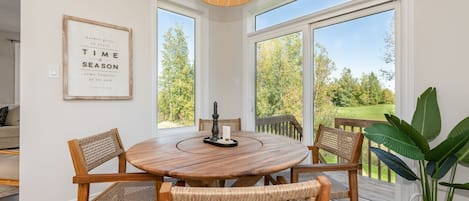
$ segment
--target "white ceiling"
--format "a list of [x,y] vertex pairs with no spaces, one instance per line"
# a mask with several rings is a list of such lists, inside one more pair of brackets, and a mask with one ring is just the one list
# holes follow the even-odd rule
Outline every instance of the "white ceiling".
[[0,31],[13,32],[20,32],[20,0],[0,0]]
[[[20,32],[20,0],[0,0],[0,31],[13,32]],[[237,14],[239,14],[241,9],[246,6],[255,2],[264,2],[272,0],[251,0],[251,2],[242,6],[234,7],[219,7],[211,6],[202,2],[202,0],[187,0],[189,1],[193,1],[201,5],[208,7],[212,10],[217,10],[222,13],[223,18],[227,18],[227,11],[232,11]],[[178,0],[166,0],[169,1],[180,1]],[[216,17],[216,15],[210,17]]]

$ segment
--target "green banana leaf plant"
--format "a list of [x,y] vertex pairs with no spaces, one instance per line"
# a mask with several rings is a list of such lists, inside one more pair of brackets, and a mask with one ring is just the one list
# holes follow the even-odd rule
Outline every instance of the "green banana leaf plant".
[[[433,140],[440,134],[441,128],[441,117],[437,101],[436,88],[430,87],[420,95],[417,101],[417,106],[410,124],[394,115],[385,114],[388,124],[376,123],[365,129],[365,136],[370,140],[387,147],[393,152],[387,152],[378,148],[370,147],[370,150],[375,153],[380,160],[399,175],[404,178],[411,181],[419,181],[422,192],[422,199],[425,201],[437,201],[438,197],[438,184],[449,187],[446,199],[448,201],[453,201],[454,189],[460,189],[469,190],[469,183],[461,184],[455,184],[454,180],[458,163],[469,165],[469,117],[462,120],[452,129],[445,140],[433,148],[430,148],[429,141]],[[393,153],[395,153],[413,160],[418,161],[419,167],[416,173],[402,160]],[[437,183],[450,171],[449,182],[443,182]]]

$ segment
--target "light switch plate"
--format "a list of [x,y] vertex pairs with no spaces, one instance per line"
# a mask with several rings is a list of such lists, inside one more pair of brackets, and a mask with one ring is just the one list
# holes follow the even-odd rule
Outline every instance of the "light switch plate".
[[57,64],[48,64],[48,77],[51,78],[60,78],[60,74],[59,65]]

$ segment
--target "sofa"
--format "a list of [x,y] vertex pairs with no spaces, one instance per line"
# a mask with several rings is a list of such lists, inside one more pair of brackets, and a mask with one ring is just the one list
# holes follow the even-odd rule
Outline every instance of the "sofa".
[[17,148],[19,147],[20,121],[20,106],[18,105],[13,104],[5,105],[0,104],[0,108],[7,106],[9,107],[6,119],[5,124],[4,126],[0,127],[0,149],[4,149]]

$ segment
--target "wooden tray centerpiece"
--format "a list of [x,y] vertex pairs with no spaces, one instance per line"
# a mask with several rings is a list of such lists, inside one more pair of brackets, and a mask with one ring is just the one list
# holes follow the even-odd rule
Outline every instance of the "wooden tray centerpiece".
[[[233,147],[238,145],[238,141],[233,139],[229,139],[231,138],[229,137],[225,139],[224,138],[219,136],[218,119],[219,115],[217,113],[217,103],[215,100],[214,105],[214,112],[212,115],[213,120],[212,129],[212,136],[206,137],[203,140],[204,143],[206,143],[221,147]],[[228,133],[231,133],[230,132],[228,129]],[[227,135],[230,136],[229,134]]]

